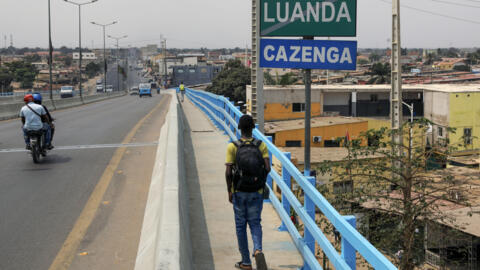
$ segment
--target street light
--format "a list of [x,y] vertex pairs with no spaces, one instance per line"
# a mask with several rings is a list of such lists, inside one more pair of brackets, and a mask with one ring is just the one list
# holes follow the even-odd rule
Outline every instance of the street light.
[[114,21],[108,24],[102,24],[94,22],[91,22],[91,24],[99,26],[103,28],[103,49],[104,67],[104,91],[106,91],[106,80],[107,64],[106,57],[105,40],[105,29],[108,25],[109,26],[113,25],[117,23],[117,21]]
[[120,91],[119,76],[119,59],[120,55],[119,50],[119,40],[129,37],[127,35],[120,37],[116,37],[109,35],[107,36],[110,38],[116,40],[117,54],[116,60],[117,66],[117,73],[116,71],[117,79],[117,91]]
[[53,81],[52,76],[53,54],[52,42],[51,33],[51,8],[50,0],[48,0],[48,16],[49,36],[49,93],[50,99],[52,102],[53,106],[55,106],[53,102],[53,89],[52,85]]
[[96,2],[99,0],[93,0],[86,2],[82,3],[78,3],[70,0],[64,0],[64,2],[72,4],[78,6],[79,14],[79,85],[80,97],[83,102],[82,89],[82,57],[81,38],[81,6],[91,4]]

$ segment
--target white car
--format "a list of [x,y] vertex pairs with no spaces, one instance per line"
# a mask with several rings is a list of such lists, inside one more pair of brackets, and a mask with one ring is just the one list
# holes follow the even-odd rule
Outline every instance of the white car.
[[99,92],[104,92],[104,86],[100,84],[101,85],[97,85],[96,87],[96,91]]
[[111,85],[107,85],[106,87],[106,91],[104,92],[113,92],[113,86]]
[[60,94],[61,98],[66,98],[73,97],[74,95],[74,90],[73,86],[62,86],[60,90]]

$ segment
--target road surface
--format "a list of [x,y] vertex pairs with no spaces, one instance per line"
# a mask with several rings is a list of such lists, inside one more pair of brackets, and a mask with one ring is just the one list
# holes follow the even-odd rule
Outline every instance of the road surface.
[[[167,96],[154,95],[153,98],[139,98],[135,96],[127,96],[53,113],[57,128],[54,141],[55,148],[41,164],[33,164],[28,152],[20,152],[24,145],[18,120],[0,122],[0,270],[57,269],[55,265],[67,265],[74,269],[131,269],[134,263],[153,164],[159,132],[164,120],[169,100]],[[114,144],[131,143],[130,147],[120,148]],[[91,221],[88,216],[93,210],[94,217]],[[98,188],[104,184],[104,190]]]

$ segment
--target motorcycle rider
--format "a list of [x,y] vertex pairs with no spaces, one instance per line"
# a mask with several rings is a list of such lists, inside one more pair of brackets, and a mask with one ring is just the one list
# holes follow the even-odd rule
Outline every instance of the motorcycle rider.
[[33,95],[34,101],[34,103],[42,106],[46,112],[47,122],[43,123],[45,129],[47,133],[50,133],[50,144],[47,145],[47,149],[51,150],[53,147],[52,143],[55,131],[55,127],[53,122],[54,120],[49,112],[47,107],[43,105],[42,104],[42,95],[39,93],[34,93]]
[[[28,131],[32,131],[44,130],[43,122],[47,122],[46,112],[42,106],[34,103],[33,95],[28,94],[24,96],[25,107],[24,105],[20,111],[20,115],[23,126],[22,131],[23,129],[24,138],[26,145],[26,150],[31,150],[30,142],[28,134]],[[50,145],[50,138],[48,132],[45,137],[45,142],[47,146]]]

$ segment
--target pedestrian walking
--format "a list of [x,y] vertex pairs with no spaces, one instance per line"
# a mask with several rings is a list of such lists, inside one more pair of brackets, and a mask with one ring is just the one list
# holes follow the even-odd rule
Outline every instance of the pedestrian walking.
[[184,100],[185,91],[185,87],[182,81],[179,87],[179,89],[181,96],[181,102],[185,101]]
[[270,171],[270,164],[268,150],[266,146],[263,142],[253,138],[252,132],[255,127],[254,119],[248,115],[243,115],[239,121],[238,127],[241,131],[241,139],[229,144],[227,148],[226,159],[226,178],[229,202],[233,204],[238,245],[241,256],[241,260],[234,265],[237,269],[252,270],[252,264],[248,247],[247,224],[249,224],[254,248],[253,256],[258,270],[267,270],[267,266],[264,255],[262,251],[262,236],[261,215],[263,207],[263,199],[267,195],[269,190],[266,186],[266,180],[267,176]]

